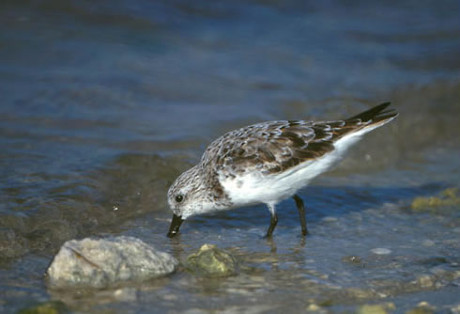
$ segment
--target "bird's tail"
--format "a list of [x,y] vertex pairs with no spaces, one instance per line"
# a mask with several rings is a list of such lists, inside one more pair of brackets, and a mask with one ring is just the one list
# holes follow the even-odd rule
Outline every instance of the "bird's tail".
[[357,123],[357,124],[362,123],[365,128],[372,126],[380,126],[389,122],[397,116],[398,116],[398,112],[393,108],[387,108],[392,102],[385,102],[368,110],[347,119],[346,118],[344,122],[352,124]]

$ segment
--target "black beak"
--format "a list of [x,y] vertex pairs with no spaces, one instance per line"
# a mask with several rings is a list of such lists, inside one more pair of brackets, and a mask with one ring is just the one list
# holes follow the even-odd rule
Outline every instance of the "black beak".
[[178,232],[180,227],[184,220],[181,217],[174,214],[172,220],[167,237],[171,238],[175,236]]

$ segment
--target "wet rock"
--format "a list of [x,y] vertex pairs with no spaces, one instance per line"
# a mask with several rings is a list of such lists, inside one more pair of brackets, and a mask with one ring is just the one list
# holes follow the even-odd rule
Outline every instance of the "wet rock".
[[314,303],[312,303],[306,307],[306,312],[309,313],[329,313],[328,310],[325,309],[318,305]]
[[418,275],[417,278],[417,283],[420,287],[425,289],[433,287],[435,284],[435,277],[432,275],[425,274],[421,275]]
[[49,301],[47,302],[41,303],[21,310],[17,313],[20,314],[56,314],[67,313],[69,312],[66,306],[63,302],[57,301]]
[[389,302],[391,303],[378,304],[374,304],[370,305],[370,304],[363,305],[359,307],[357,313],[362,314],[384,314],[392,312],[396,309],[394,303]]
[[419,262],[422,266],[423,265],[430,267],[433,267],[449,263],[449,261],[446,257],[440,256],[434,256],[426,258],[420,260]]
[[448,188],[440,193],[438,196],[424,197],[417,197],[413,200],[411,204],[411,208],[413,211],[420,212],[439,213],[443,208],[448,207],[458,207],[460,204],[460,200],[459,189],[455,188]]
[[422,243],[423,246],[427,247],[431,247],[435,245],[436,243],[434,241],[427,239],[426,241],[425,239]]
[[88,287],[101,288],[125,281],[139,281],[153,278],[174,272],[179,262],[169,254],[158,251],[137,238],[121,236],[107,239],[94,239],[88,238],[81,240],[73,240],[65,242],[47,270],[48,280],[51,287],[61,288],[66,287]]
[[199,249],[199,251],[188,256],[186,262],[186,267],[191,271],[198,274],[208,276],[228,276],[233,275],[237,273],[237,263],[234,257],[227,252],[218,248],[215,245],[205,244]]
[[414,308],[406,312],[406,314],[430,314],[435,312],[435,308],[428,303],[429,302],[422,301]]
[[375,248],[371,250],[371,252],[377,255],[387,255],[391,253],[392,251],[390,249],[384,248]]
[[346,256],[342,257],[341,261],[348,264],[351,264],[359,266],[364,266],[364,264],[362,260],[359,256],[354,256],[355,255],[351,256]]
[[459,304],[455,305],[450,308],[450,311],[454,314],[460,314],[460,302]]

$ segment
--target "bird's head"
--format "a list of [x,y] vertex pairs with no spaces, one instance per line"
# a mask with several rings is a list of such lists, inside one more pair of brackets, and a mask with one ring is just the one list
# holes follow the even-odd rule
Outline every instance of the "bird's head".
[[173,216],[169,231],[167,235],[171,237],[175,236],[178,232],[181,225],[184,220],[193,215],[209,211],[210,209],[206,186],[203,182],[201,176],[198,166],[195,166],[181,174],[170,187],[167,195],[169,207],[173,212]]

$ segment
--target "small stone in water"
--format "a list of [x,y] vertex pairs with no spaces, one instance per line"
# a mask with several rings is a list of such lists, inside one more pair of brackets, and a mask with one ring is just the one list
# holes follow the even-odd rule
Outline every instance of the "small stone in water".
[[426,275],[419,275],[417,278],[417,282],[420,287],[424,288],[424,289],[433,287],[435,283],[435,280],[433,276],[424,274]]
[[69,312],[66,306],[63,302],[59,301],[49,301],[42,303],[23,309],[18,312],[18,314],[53,314],[65,313]]
[[188,256],[186,262],[186,267],[191,271],[200,274],[208,276],[227,276],[236,274],[237,270],[237,264],[235,259],[230,254],[225,251],[218,248],[215,245],[205,244],[199,249],[199,251]]
[[426,247],[430,247],[435,245],[435,242],[431,240],[426,240],[422,242],[422,245]]
[[342,262],[353,264],[360,265],[362,264],[362,260],[361,259],[359,256],[345,256],[341,258]]
[[422,301],[414,308],[408,311],[407,310],[407,314],[430,314],[435,312],[435,308],[425,301]]
[[460,190],[456,188],[448,188],[441,192],[438,196],[422,197],[417,197],[412,201],[411,206],[411,210],[418,212],[427,212],[435,214],[444,212],[443,208],[452,207],[455,211],[460,204]]
[[314,304],[310,304],[307,308],[307,311],[312,312],[317,312],[321,310],[321,307],[316,304],[312,303]]
[[362,314],[384,314],[393,312],[396,308],[396,306],[391,302],[387,303],[381,304],[367,304],[360,307],[358,309],[357,313]]
[[392,251],[390,249],[384,248],[375,248],[370,251],[373,253],[379,255],[387,255],[391,253]]
[[324,222],[337,222],[338,220],[338,218],[329,216],[325,217],[322,219]]

